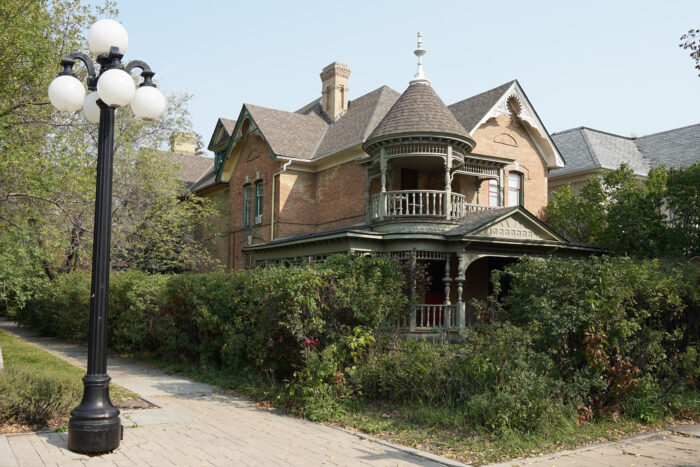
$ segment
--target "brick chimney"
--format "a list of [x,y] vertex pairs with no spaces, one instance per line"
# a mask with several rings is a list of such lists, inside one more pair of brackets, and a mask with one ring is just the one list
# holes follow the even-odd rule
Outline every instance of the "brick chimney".
[[346,65],[338,62],[333,62],[322,70],[320,75],[322,82],[322,109],[333,122],[348,109],[348,79],[351,72],[350,68]]
[[179,132],[174,132],[170,138],[170,144],[171,152],[188,155],[196,156],[196,149],[197,135],[193,133]]

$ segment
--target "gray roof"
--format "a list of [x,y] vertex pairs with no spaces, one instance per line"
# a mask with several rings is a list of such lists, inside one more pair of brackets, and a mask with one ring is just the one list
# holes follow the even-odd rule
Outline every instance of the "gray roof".
[[640,151],[644,154],[654,167],[662,165],[669,167],[684,167],[692,165],[700,161],[700,124],[693,125],[666,131],[636,138],[635,142]]
[[470,132],[473,131],[478,123],[497,102],[515,81],[513,80],[497,87],[453,104],[447,107],[466,130]]
[[343,148],[364,142],[372,131],[386,114],[399,97],[399,93],[386,86],[383,86],[350,102],[347,112],[329,126],[328,130],[316,150],[313,158],[319,158]]
[[549,176],[553,177],[571,174],[596,169],[617,169],[623,163],[627,163],[636,175],[646,175],[652,166],[649,160],[637,147],[634,139],[603,132],[584,127],[580,127],[551,135],[555,144],[567,162],[564,168],[552,170]]
[[466,140],[471,141],[468,133],[449,110],[430,85],[415,83],[409,86],[394,104],[367,139],[368,142],[393,135],[417,133],[434,133],[458,136]]
[[266,108],[253,105],[245,104],[250,114],[276,155],[304,159],[309,159],[328,128],[328,123],[323,117],[315,113],[302,114]]
[[617,169],[623,163],[627,163],[635,174],[646,176],[650,169],[663,165],[667,167],[681,167],[688,166],[700,161],[700,124],[689,126],[635,138],[620,136],[584,127],[581,127],[552,134],[552,138],[567,162],[564,168],[551,171],[549,177],[554,177],[597,169]]

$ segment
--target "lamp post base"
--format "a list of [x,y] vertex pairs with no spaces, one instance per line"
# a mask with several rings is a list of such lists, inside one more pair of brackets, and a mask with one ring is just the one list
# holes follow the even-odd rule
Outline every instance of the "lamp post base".
[[119,416],[113,419],[99,420],[76,420],[72,417],[69,422],[68,441],[68,449],[74,452],[88,454],[100,453],[113,451],[119,447],[122,434],[122,428]]
[[118,409],[113,406],[109,398],[109,375],[87,375],[83,378],[84,386],[84,393],[82,403],[71,412],[68,429],[68,449],[74,452],[83,453],[100,453],[113,451],[119,446],[122,435],[122,427]]

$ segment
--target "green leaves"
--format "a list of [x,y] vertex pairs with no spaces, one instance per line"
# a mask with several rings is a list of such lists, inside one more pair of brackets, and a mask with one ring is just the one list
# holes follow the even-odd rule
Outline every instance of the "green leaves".
[[648,258],[663,256],[683,256],[690,257],[700,254],[700,171],[700,162],[690,167],[667,169],[662,167],[651,170],[645,181],[640,181],[625,163],[618,169],[604,172],[602,178],[592,177],[578,195],[573,193],[571,187],[567,186],[555,193],[546,210],[547,222],[557,231],[572,241],[596,245],[617,254]]

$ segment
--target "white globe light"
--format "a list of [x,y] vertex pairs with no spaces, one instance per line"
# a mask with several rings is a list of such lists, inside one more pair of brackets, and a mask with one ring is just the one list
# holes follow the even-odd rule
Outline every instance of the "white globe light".
[[156,120],[164,113],[166,105],[165,99],[162,93],[157,88],[150,86],[141,86],[136,90],[136,94],[131,102],[131,107],[136,117],[143,120]]
[[120,69],[114,68],[108,70],[100,75],[97,84],[97,91],[101,100],[111,107],[117,107],[129,104],[134,96],[135,92],[135,85],[131,76],[126,72]]
[[70,112],[75,112],[81,108],[85,99],[85,90],[82,83],[78,79],[73,76],[67,75],[62,75],[54,79],[50,84],[48,91],[50,101],[55,108],[61,111]]
[[88,43],[90,51],[95,54],[109,53],[111,47],[118,47],[121,54],[124,54],[128,47],[128,35],[124,27],[117,21],[110,19],[102,19],[92,24],[88,32]]
[[86,119],[91,123],[99,123],[100,117],[100,109],[97,103],[99,96],[97,92],[90,92],[85,99],[83,107],[83,112]]

